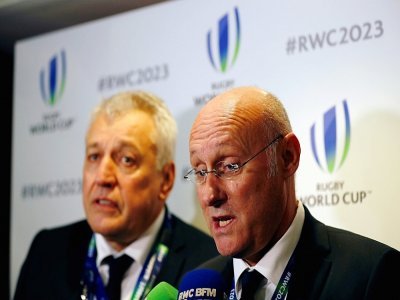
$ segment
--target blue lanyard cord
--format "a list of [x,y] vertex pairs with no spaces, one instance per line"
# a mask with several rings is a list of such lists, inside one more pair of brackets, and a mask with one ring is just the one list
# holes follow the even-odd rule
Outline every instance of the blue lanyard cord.
[[283,299],[285,299],[288,293],[289,283],[293,275],[293,273],[295,262],[295,257],[294,253],[293,253],[280,279],[272,297],[273,300],[278,299],[278,300]]
[[156,277],[161,269],[162,263],[168,252],[168,247],[161,243],[159,243],[155,252],[151,256],[149,255],[146,263],[142,270],[133,292],[132,295],[131,300],[136,300],[143,299],[150,291],[154,284]]
[[[165,258],[167,255],[169,250],[168,246],[172,229],[172,216],[166,208],[166,213],[161,231],[155,243],[147,257],[144,265],[132,293],[131,300],[137,300],[144,299],[144,298],[153,286],[157,276],[160,271]],[[104,284],[99,273],[96,263],[97,252],[94,233],[89,244],[84,266],[84,270],[81,282],[82,289],[81,298],[83,300],[108,300]]]
[[84,300],[94,300],[92,299],[101,300],[106,300],[107,298],[105,288],[100,275],[97,268],[96,263],[97,252],[96,247],[94,234],[93,233],[91,240],[90,239],[86,260],[85,258],[84,270],[83,275],[81,281],[82,288],[81,299]]
[[[286,298],[288,293],[288,291],[289,283],[293,275],[293,273],[295,262],[295,253],[293,253],[288,262],[278,283],[273,295],[271,299],[274,300],[281,300]],[[228,297],[229,300],[237,300],[236,294],[235,291],[235,283],[233,278],[232,287]]]

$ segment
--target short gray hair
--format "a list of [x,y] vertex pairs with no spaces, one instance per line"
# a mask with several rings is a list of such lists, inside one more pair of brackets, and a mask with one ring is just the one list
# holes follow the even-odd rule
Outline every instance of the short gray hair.
[[104,100],[98,105],[94,109],[91,116],[90,125],[96,120],[99,115],[104,114],[111,119],[121,116],[133,110],[139,110],[148,113],[152,118],[154,122],[156,131],[155,134],[157,136],[152,137],[157,147],[157,160],[156,164],[158,169],[161,170],[166,163],[174,160],[177,131],[177,125],[175,120],[164,101],[157,96],[151,93],[143,91],[131,91],[127,92],[122,92],[112,96],[109,98]]
[[293,131],[290,122],[287,112],[282,103],[276,96],[266,91],[263,97],[264,100],[262,113],[264,120],[265,131],[267,135],[267,140],[270,140],[276,137],[277,134],[285,135]]
[[[271,140],[275,138],[279,134],[283,136],[293,131],[290,122],[287,112],[282,103],[276,96],[268,92],[266,92],[264,96],[265,100],[263,103],[263,112],[265,131],[267,140]],[[268,177],[276,176],[277,172],[277,156],[276,149],[277,143],[273,144],[268,150],[270,159],[268,173]]]

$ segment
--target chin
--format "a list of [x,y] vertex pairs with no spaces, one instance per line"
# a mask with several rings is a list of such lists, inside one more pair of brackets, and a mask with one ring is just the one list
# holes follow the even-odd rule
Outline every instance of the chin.
[[95,232],[105,236],[110,235],[112,235],[119,231],[118,224],[116,224],[113,222],[109,220],[101,219],[103,220],[95,220],[97,219],[89,221],[89,224],[92,230]]
[[231,245],[227,245],[225,241],[225,243],[220,243],[216,242],[216,246],[219,253],[223,256],[228,256],[232,257],[239,258],[240,252],[240,251]]

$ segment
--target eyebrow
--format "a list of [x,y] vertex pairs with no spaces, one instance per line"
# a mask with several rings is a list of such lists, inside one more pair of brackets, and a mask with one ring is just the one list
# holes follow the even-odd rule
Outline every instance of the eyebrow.
[[[138,148],[133,144],[122,140],[113,145],[114,150],[115,148],[119,149],[128,148],[136,150],[138,150]],[[94,148],[98,148],[101,147],[101,143],[97,142],[99,141],[95,141],[86,145],[86,149]]]

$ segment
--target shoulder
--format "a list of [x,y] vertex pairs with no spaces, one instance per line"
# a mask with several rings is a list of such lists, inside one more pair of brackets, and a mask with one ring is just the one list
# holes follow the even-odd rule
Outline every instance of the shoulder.
[[304,252],[324,253],[330,257],[333,261],[350,263],[354,266],[361,266],[373,268],[382,261],[384,261],[389,258],[394,259],[400,256],[400,252],[393,248],[385,244],[378,241],[347,230],[329,226],[322,223],[314,218],[306,208],[306,218],[304,224],[300,242]]
[[[28,254],[25,259],[25,268],[32,270],[44,270],[43,265],[47,265],[46,269],[49,270],[54,268],[65,269],[72,266],[68,266],[73,260],[79,267],[82,265],[92,233],[86,221],[78,222],[59,227],[41,230],[35,237],[29,248]],[[49,274],[53,272],[50,270]]]
[[210,269],[215,270],[220,272],[226,269],[227,268],[233,267],[233,261],[231,257],[228,257],[220,255],[208,260],[202,264],[197,268],[202,269]]
[[[91,236],[92,232],[88,224],[85,220],[76,222],[65,225],[52,228],[46,228],[39,231],[35,236],[32,243],[31,248],[42,248],[46,249],[48,245],[57,245],[58,249],[62,249],[65,245],[69,245],[82,244],[82,241],[88,240]],[[49,249],[50,252],[54,250]]]
[[[397,285],[396,273],[400,267],[400,252],[393,248],[380,242],[353,232],[325,225],[312,217],[306,208],[306,216],[297,250],[296,268],[298,273],[307,274],[304,279],[299,279],[298,287],[306,284],[315,285],[315,281],[310,281],[306,278],[314,278],[325,279],[330,282],[324,285],[323,293],[330,296],[340,290],[338,297],[345,299],[358,299],[362,297],[370,299],[382,299],[387,298],[394,299],[394,290],[386,287]],[[344,285],[348,289],[341,289]],[[327,299],[322,295],[320,299]]]
[[200,263],[205,260],[218,255],[215,243],[211,236],[195,227],[187,223],[176,216],[172,214],[172,227],[171,240],[172,248],[177,252],[182,253],[186,252],[186,253],[190,254],[191,259],[194,259]]
[[230,257],[223,256],[219,255],[219,256],[213,258],[206,261],[197,268],[198,269],[204,269],[211,270],[215,271],[221,275],[224,280],[226,285],[229,286],[229,284],[234,276],[233,263],[233,259]]
[[395,253],[400,254],[397,250],[385,244],[373,239],[350,231],[337,228],[329,226],[325,226],[326,230],[327,231],[333,254],[342,255],[342,252],[348,252],[352,255],[356,257],[360,257],[366,259],[380,258],[391,252]]
[[[51,299],[50,294],[54,294],[56,298],[62,294],[66,298],[70,298],[71,294],[78,293],[79,287],[79,279],[81,274],[88,243],[91,236],[91,231],[86,221],[81,221],[62,226],[44,229],[37,233],[31,244],[30,248],[21,268],[16,289],[15,299]],[[41,288],[43,283],[50,283],[45,288]]]
[[43,237],[59,236],[60,234],[63,235],[69,235],[80,232],[85,233],[91,232],[90,228],[86,220],[81,220],[76,222],[75,222],[55,227],[48,228],[44,228],[39,231],[36,236]]
[[173,285],[178,284],[182,275],[189,271],[194,269],[203,262],[218,255],[218,253],[213,239],[207,234],[180,219],[171,213],[172,219],[172,226],[168,240],[168,255],[162,270],[157,279],[159,281],[166,281]]

